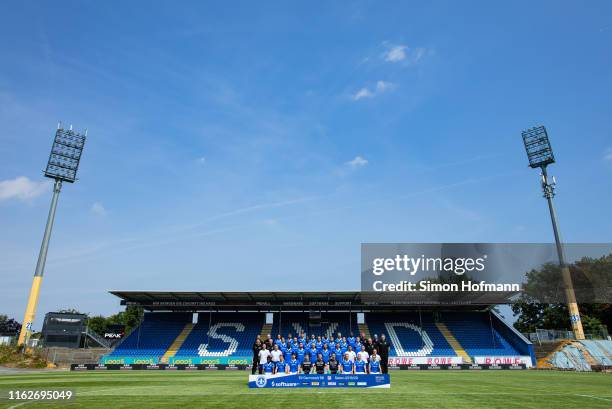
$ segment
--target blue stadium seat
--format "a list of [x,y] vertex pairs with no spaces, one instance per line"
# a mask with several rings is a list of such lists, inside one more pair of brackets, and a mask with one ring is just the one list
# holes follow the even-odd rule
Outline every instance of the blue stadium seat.
[[[265,313],[249,313],[220,312],[211,314],[200,313],[199,320],[176,353],[175,358],[218,358],[222,357],[248,359],[252,356],[252,344],[262,330],[265,320]],[[419,356],[436,357],[449,357],[457,355],[437,326],[432,312],[415,313],[367,313],[365,319],[371,335],[386,334],[391,345],[389,356],[415,357]],[[144,359],[158,362],[186,325],[192,321],[192,313],[146,313],[141,324],[128,335],[105,359],[121,358]],[[435,318],[445,324],[452,334],[470,356],[512,356],[521,355],[502,334],[504,329],[495,325],[491,320],[488,312],[439,312]],[[359,333],[356,313],[322,313],[320,326],[310,327],[307,313],[276,313],[271,332],[274,337],[279,333],[286,338],[288,332],[296,335],[302,330],[308,334],[320,335],[341,333],[345,336]]]
[[402,351],[409,356],[456,356],[455,352],[440,332],[436,326],[431,313],[422,313],[419,317],[418,313],[397,314],[381,313],[367,313],[365,319],[371,335],[372,336],[385,334],[391,344],[389,356],[399,356],[398,352]]
[[356,336],[359,332],[356,313],[343,313],[323,313],[321,319],[321,326],[313,327],[309,327],[309,317],[308,313],[282,313],[279,318],[279,314],[275,314],[272,329],[272,335],[274,339],[279,332],[283,337],[287,337],[288,333],[292,333],[296,337],[302,329],[310,337],[311,334],[320,335],[331,334],[335,335],[339,332],[344,336],[348,337],[351,332]]
[[[390,356],[398,355],[398,350],[402,351],[409,356],[456,356],[455,352],[435,324],[433,313],[425,312],[420,314],[416,313],[400,314],[366,314],[366,322],[372,335],[385,333],[390,339],[392,346],[390,352]],[[497,330],[490,320],[488,312],[441,312],[438,316],[439,321],[444,323],[464,349],[469,356],[512,356],[521,355]],[[392,327],[394,334],[389,332]]]
[[492,324],[488,312],[443,312],[441,315],[442,320],[455,337],[470,356],[512,356],[521,355],[507,340],[502,337]]
[[152,359],[157,362],[176,338],[187,323],[191,322],[192,315],[188,313],[145,313],[142,323],[117,345],[113,351],[106,356],[109,358],[121,358],[126,357],[131,358]]
[[261,313],[234,313],[218,312],[209,317],[205,312],[200,314],[199,321],[185,340],[175,356],[176,358],[187,357],[248,357],[252,356],[252,346],[254,341],[259,334],[263,326],[265,316]]

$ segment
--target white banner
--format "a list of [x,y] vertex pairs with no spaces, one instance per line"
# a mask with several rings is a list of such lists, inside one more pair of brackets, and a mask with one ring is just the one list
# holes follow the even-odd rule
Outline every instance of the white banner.
[[473,361],[477,364],[483,364],[494,365],[507,364],[514,365],[525,364],[527,368],[532,367],[532,362],[530,356],[475,356]]
[[445,357],[443,356],[434,356],[430,357],[426,356],[402,357],[393,356],[388,359],[388,366],[411,365],[425,364],[432,365],[444,365],[442,364],[457,365],[463,363],[462,357],[456,356]]

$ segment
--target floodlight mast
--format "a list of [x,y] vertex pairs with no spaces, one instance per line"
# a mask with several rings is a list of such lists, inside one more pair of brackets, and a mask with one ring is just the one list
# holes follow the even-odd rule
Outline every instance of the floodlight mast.
[[523,140],[529,161],[529,166],[533,168],[540,168],[542,180],[541,184],[544,198],[546,198],[548,204],[562,276],[564,282],[566,299],[570,316],[570,320],[575,338],[580,340],[585,339],[578,306],[576,299],[571,275],[565,258],[565,254],[558,225],[557,216],[553,200],[555,193],[556,182],[553,177],[551,182],[547,173],[547,166],[555,162],[555,160],[545,126],[538,126],[526,130],[522,132]]
[[59,196],[63,182],[74,183],[87,134],[87,130],[82,134],[74,132],[71,125],[68,130],[63,129],[59,122],[44,176],[54,179],[53,195],[34,276],[18,341],[18,345],[26,344],[30,336],[36,312],[49,244]]

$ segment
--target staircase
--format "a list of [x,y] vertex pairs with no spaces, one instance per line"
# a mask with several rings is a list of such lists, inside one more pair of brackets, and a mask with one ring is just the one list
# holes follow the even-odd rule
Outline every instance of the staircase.
[[195,324],[191,323],[187,323],[181,332],[176,338],[165,353],[160,360],[161,363],[169,363],[169,358],[174,357],[183,344],[185,340],[191,332]]
[[83,332],[83,336],[84,335],[86,339],[89,338],[98,344],[99,344],[100,347],[105,348],[111,348],[111,344],[107,340],[100,336],[94,331],[91,330],[87,327],[85,332]]
[[364,324],[358,324],[359,334],[365,333],[367,339],[371,338],[370,332],[368,327],[366,323],[362,323]]
[[272,329],[272,324],[264,324],[261,331],[260,336],[260,337],[263,341],[267,340],[267,335],[270,334],[272,335],[272,338],[275,339],[275,334],[271,334]]
[[462,357],[464,363],[471,364],[472,360],[464,349],[458,341],[443,322],[436,322],[435,325],[458,356]]

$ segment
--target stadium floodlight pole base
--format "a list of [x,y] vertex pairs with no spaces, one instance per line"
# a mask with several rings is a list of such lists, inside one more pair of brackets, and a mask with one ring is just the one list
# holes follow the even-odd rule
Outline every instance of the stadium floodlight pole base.
[[30,335],[36,312],[39,296],[46,260],[50,238],[55,216],[59,195],[62,185],[62,180],[56,177],[53,190],[53,195],[49,212],[46,226],[40,250],[37,264],[31,287],[27,305],[18,341],[18,345],[22,345],[27,342]]
[[553,183],[550,183],[547,173],[546,165],[541,167],[542,173],[542,187],[544,195],[548,203],[558,256],[563,280],[565,288],[566,299],[568,306],[572,328],[574,335],[577,340],[584,340],[585,338],[578,306],[576,299],[571,276],[569,268],[566,262],[558,225],[556,212],[553,201],[554,195],[555,183],[553,177]]

